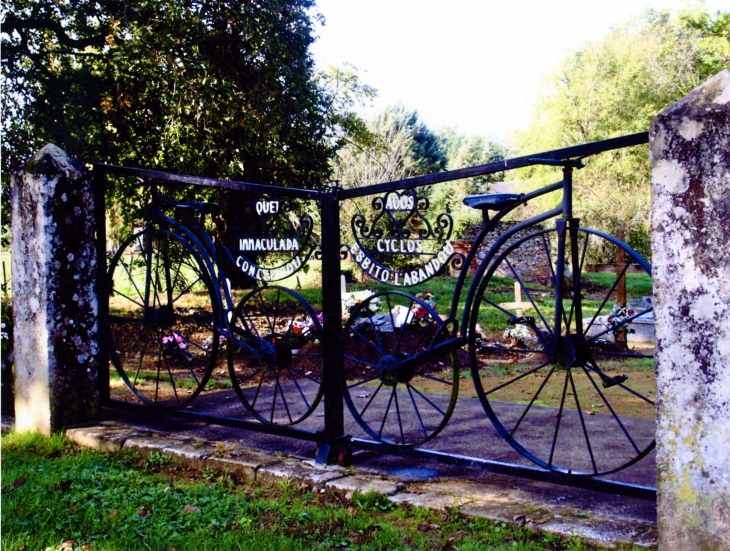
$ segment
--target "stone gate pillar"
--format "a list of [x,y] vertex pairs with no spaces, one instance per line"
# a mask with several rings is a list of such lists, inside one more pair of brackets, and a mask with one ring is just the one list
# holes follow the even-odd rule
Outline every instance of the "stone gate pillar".
[[658,393],[657,453],[659,550],[711,550],[730,549],[730,71],[724,70],[658,115],[651,124],[652,241],[655,318],[657,341],[656,361]]
[[91,176],[84,166],[50,143],[34,155],[26,164],[11,175],[12,235],[12,286],[13,292],[16,429],[38,431],[48,434],[65,426],[94,418],[99,410],[99,395],[97,387],[97,304],[95,290],[97,263],[92,185]]

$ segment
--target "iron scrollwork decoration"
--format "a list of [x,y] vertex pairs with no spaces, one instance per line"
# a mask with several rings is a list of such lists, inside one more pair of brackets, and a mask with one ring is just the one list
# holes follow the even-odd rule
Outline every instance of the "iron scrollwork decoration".
[[241,222],[240,233],[232,248],[239,253],[234,255],[236,266],[245,274],[260,281],[271,282],[282,280],[296,273],[307,261],[314,251],[318,248],[312,237],[313,221],[310,215],[304,212],[295,212],[290,201],[266,196],[260,196],[254,200],[247,202],[240,217]]
[[362,212],[354,215],[351,220],[351,228],[355,243],[345,245],[352,258],[368,276],[382,283],[397,287],[406,287],[419,284],[432,278],[445,266],[451,262],[460,262],[463,256],[456,252],[449,241],[453,228],[453,218],[447,213],[440,213],[432,223],[425,215],[430,205],[427,197],[417,195],[416,190],[405,190],[400,192],[394,191],[374,198],[371,205],[375,215],[370,223]]

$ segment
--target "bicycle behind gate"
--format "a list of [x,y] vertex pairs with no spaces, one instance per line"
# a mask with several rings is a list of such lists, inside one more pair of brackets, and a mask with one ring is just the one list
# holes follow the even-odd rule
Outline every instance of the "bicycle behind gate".
[[[243,265],[244,258],[234,258],[227,246],[216,246],[205,228],[205,216],[217,214],[219,208],[215,203],[176,201],[159,193],[156,187],[163,182],[153,180],[142,183],[151,189],[149,217],[144,228],[127,239],[112,258],[108,270],[110,359],[121,379],[142,402],[164,408],[180,407],[195,399],[206,386],[214,370],[222,370],[219,352],[224,348],[231,383],[245,408],[261,422],[285,425],[301,422],[313,412],[322,397],[321,376],[321,323],[311,306],[296,292],[273,284],[247,291],[236,305],[224,269],[224,258],[232,265]],[[279,279],[295,270],[291,265],[305,262],[314,249],[302,250],[311,236],[312,220],[305,216],[295,226],[284,218],[284,231],[259,216],[259,247],[296,251],[294,257],[280,266],[265,268],[248,261],[242,268],[254,278]],[[287,201],[270,200],[248,205],[253,214],[287,214],[289,207]]]
[[[468,360],[473,390],[497,431],[515,450],[545,469],[579,475],[604,475],[626,468],[648,454],[654,447],[653,429],[654,405],[647,380],[653,376],[653,344],[633,339],[634,328],[651,317],[651,266],[629,245],[605,233],[582,227],[572,211],[572,171],[583,166],[581,159],[529,158],[525,163],[562,167],[563,176],[560,182],[526,194],[489,194],[466,197],[464,204],[483,211],[485,224],[463,262],[449,313],[443,319],[427,300],[397,290],[374,293],[354,310],[344,328],[339,351],[339,372],[346,403],[357,423],[374,439],[388,445],[415,447],[435,437],[447,424],[457,404],[461,364]],[[467,271],[485,238],[507,214],[537,197],[562,190],[561,205],[515,225],[497,239],[480,263],[467,293],[460,325],[456,323],[460,296],[467,280]],[[607,273],[585,273],[589,259],[615,249],[619,258]],[[352,246],[356,261],[370,274],[381,274],[387,267],[363,254],[361,245]],[[420,199],[411,191],[390,191],[386,201],[392,205],[415,204]],[[361,237],[384,239],[360,219],[352,228],[364,227]],[[414,236],[406,230],[405,241],[393,239],[397,248]],[[541,223],[557,217],[554,227],[542,228]],[[395,237],[403,238],[403,224],[397,225]],[[397,282],[390,272],[380,282]],[[424,281],[415,270],[410,281]],[[465,344],[468,348],[467,359],[460,351]],[[389,314],[377,314],[381,304]],[[528,256],[530,267],[522,266]]]

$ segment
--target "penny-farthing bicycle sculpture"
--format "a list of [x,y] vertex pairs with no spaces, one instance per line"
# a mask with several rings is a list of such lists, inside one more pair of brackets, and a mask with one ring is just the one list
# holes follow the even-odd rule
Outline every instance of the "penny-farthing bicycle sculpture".
[[[233,387],[245,408],[262,423],[292,425],[311,415],[321,398],[321,323],[311,306],[296,292],[271,284],[296,272],[317,249],[311,242],[312,220],[307,214],[295,213],[290,202],[261,194],[245,205],[243,220],[247,220],[246,237],[224,246],[216,246],[206,230],[206,216],[218,214],[219,208],[213,203],[176,201],[157,192],[158,181],[145,182],[151,191],[150,216],[143,229],[126,240],[112,258],[108,268],[109,312],[107,328],[110,345],[110,359],[122,381],[142,403],[173,409],[189,403],[204,389],[214,370],[221,370],[224,357]],[[223,266],[224,257],[228,266],[234,266],[253,280],[265,284],[249,291],[235,304]]]
[[[400,290],[375,293],[354,308],[345,326],[339,349],[340,378],[347,405],[358,424],[375,440],[394,446],[415,446],[430,440],[444,428],[453,411],[458,391],[459,349],[467,345],[473,391],[499,434],[518,452],[545,469],[577,475],[605,475],[630,466],[653,450],[653,344],[638,334],[651,322],[651,267],[635,250],[613,236],[581,226],[572,209],[572,170],[583,166],[581,160],[532,159],[527,164],[557,165],[564,172],[561,181],[527,194],[491,194],[466,197],[465,204],[483,212],[485,223],[461,267],[450,312],[442,317],[427,302]],[[374,279],[391,286],[421,285],[454,258],[448,240],[451,224],[443,214],[433,228],[428,222],[425,203],[412,191],[392,192],[373,201],[373,216],[358,215],[351,221],[355,241],[347,247],[354,260]],[[507,214],[539,196],[562,191],[561,205],[517,224],[499,236],[486,253],[467,289],[467,269],[487,236]],[[613,264],[602,273],[587,272],[590,263],[612,254]],[[387,261],[394,252],[412,259],[407,269],[399,269]],[[457,328],[457,311],[462,291],[466,291],[465,306]]]

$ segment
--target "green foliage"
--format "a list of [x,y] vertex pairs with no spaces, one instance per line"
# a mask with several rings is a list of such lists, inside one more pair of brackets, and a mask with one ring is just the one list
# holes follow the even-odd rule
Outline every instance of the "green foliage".
[[[491,183],[504,181],[505,173],[496,173],[483,176],[468,178],[434,186],[429,189],[429,196],[432,212],[447,212],[451,214],[454,220],[454,233],[456,237],[461,237],[465,228],[481,222],[481,211],[466,207],[463,203],[463,198],[471,194],[489,193]],[[466,136],[458,134],[454,129],[446,129],[439,136],[442,147],[445,151],[448,161],[446,169],[451,170],[489,163],[506,159],[510,151],[503,145],[495,141],[477,136]]]
[[[629,273],[625,274],[626,282],[626,289],[629,294],[633,296],[651,296],[653,292],[653,287],[651,278],[648,274],[642,273],[638,274]],[[582,277],[590,281],[596,286],[608,289],[612,287],[616,279],[615,274],[609,273],[602,273],[583,273]]]
[[[677,17],[651,11],[610,32],[604,39],[589,44],[565,59],[560,69],[548,78],[545,92],[537,101],[531,125],[517,137],[520,153],[527,154],[647,130],[653,117],[710,77],[730,64],[730,13],[726,12],[712,16],[705,12],[693,11],[684,12]],[[620,227],[627,229],[627,241],[643,256],[651,258],[649,232],[650,192],[648,148],[643,146],[603,154],[589,159],[587,168],[575,173],[575,211],[585,225],[598,228],[612,234]],[[559,180],[558,170],[536,167],[523,172],[521,176],[526,188],[531,189]],[[558,199],[550,198],[534,204],[534,208],[544,208]]]
[[3,455],[7,455],[11,457],[15,454],[24,455],[31,457],[36,456],[42,458],[53,458],[70,453],[73,449],[72,443],[62,434],[55,434],[51,437],[47,437],[39,433],[33,432],[13,432],[2,437],[2,442],[1,447]]
[[[4,176],[20,165],[26,156],[51,141],[85,162],[102,162],[279,185],[316,188],[329,177],[329,158],[345,135],[362,133],[361,124],[349,109],[355,96],[375,93],[345,71],[317,78],[308,49],[314,38],[308,10],[314,6],[313,0],[280,0],[265,3],[168,0],[134,2],[74,0],[67,2],[19,0],[10,4],[3,22],[2,94],[6,101],[3,116],[2,168]],[[139,207],[146,202],[131,182],[113,180],[109,201],[128,226],[139,215]],[[212,194],[194,190],[198,197]]]
[[352,498],[352,504],[361,509],[368,511],[375,511],[386,512],[394,509],[395,505],[382,494],[375,492],[369,492],[364,494],[360,493],[355,493]]
[[359,146],[373,146],[376,139],[366,123],[354,113],[353,108],[357,105],[365,105],[375,97],[377,93],[375,89],[361,82],[357,68],[346,63],[343,67],[330,66],[318,74],[317,79],[325,111],[329,119],[328,137],[337,150],[348,144]]
[[445,168],[447,161],[446,155],[437,136],[418,120],[417,111],[409,112],[401,105],[387,107],[382,113],[367,122],[367,129],[370,133],[371,141],[351,144],[341,149],[334,163],[334,176],[345,188],[359,188],[374,184],[440,171]]
[[170,463],[170,456],[163,454],[159,452],[151,452],[145,463],[147,467],[151,470],[161,467]]

